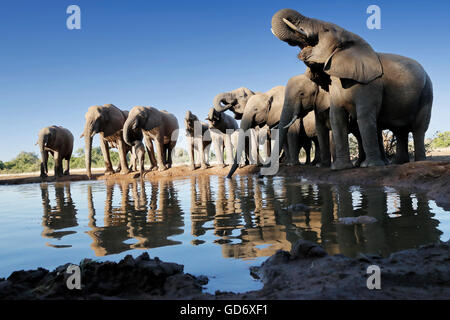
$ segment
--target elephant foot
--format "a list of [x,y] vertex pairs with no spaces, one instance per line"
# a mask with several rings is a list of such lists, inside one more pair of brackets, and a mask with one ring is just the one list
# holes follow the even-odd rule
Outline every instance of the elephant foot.
[[309,165],[312,166],[316,166],[321,162],[317,160],[312,161]]
[[65,170],[67,171],[64,171],[63,175],[68,176],[66,175],[70,175],[69,170]]
[[350,160],[335,160],[331,166],[331,170],[335,171],[340,170],[350,169],[353,168],[353,165]]
[[407,160],[405,156],[404,158],[399,157],[395,157],[393,161],[392,160],[392,164],[396,164],[399,165],[407,163],[409,163],[409,157]]
[[108,176],[111,175],[112,175],[116,172],[113,170],[106,170],[104,174],[104,175]]
[[162,167],[158,167],[158,171],[161,172],[168,170],[169,169],[165,166],[160,166]]
[[327,168],[331,167],[331,162],[318,162],[316,165],[317,168]]
[[43,173],[41,173],[40,177],[43,179],[47,178],[49,176],[47,174]]
[[200,168],[203,170],[207,169],[210,167],[206,164],[202,164]]
[[385,162],[380,159],[373,160],[365,159],[360,165],[361,168],[373,167],[376,166],[385,166]]

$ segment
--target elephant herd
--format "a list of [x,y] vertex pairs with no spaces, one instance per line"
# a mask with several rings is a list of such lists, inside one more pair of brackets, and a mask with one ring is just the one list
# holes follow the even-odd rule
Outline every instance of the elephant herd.
[[[305,148],[308,163],[337,170],[351,168],[355,166],[368,167],[388,164],[383,145],[382,130],[391,130],[396,138],[396,154],[392,162],[396,164],[409,162],[408,143],[409,132],[413,135],[415,161],[426,160],[424,141],[430,120],[433,100],[433,88],[430,78],[419,63],[409,58],[397,55],[377,52],[361,37],[334,24],[303,16],[295,10],[284,9],[277,12],[272,18],[272,32],[278,39],[300,49],[298,57],[307,67],[305,73],[292,77],[285,86],[277,86],[266,92],[255,92],[245,87],[218,94],[213,100],[213,107],[208,111],[207,123],[200,121],[192,112],[187,111],[184,121],[191,169],[195,169],[194,155],[197,150],[201,169],[208,166],[209,149],[213,144],[219,165],[233,165],[228,176],[231,177],[240,162],[249,163],[252,151],[248,148],[251,137],[244,132],[263,132],[266,136],[264,142],[267,155],[276,154],[276,162],[283,153],[286,164],[298,165],[300,148]],[[172,166],[172,154],[178,138],[179,126],[176,117],[169,112],[151,107],[137,106],[126,112],[110,104],[90,107],[85,117],[86,123],[82,136],[85,140],[86,174],[91,177],[91,161],[92,137],[98,132],[107,174],[114,173],[108,151],[111,147],[119,149],[120,165],[116,171],[126,174],[130,172],[127,162],[127,153],[131,151],[131,169],[144,173],[144,158],[147,151],[152,169],[165,170]],[[55,157],[55,175],[68,174],[70,159],[73,147],[73,136],[66,128],[52,126],[40,130],[38,143],[42,154],[41,176],[45,177],[48,172],[47,168],[48,152]],[[350,132],[358,139],[358,161],[351,163],[348,138]],[[274,130],[278,130],[278,143],[272,148],[271,137],[275,137]],[[312,163],[310,153],[314,141],[315,155]],[[226,109],[234,113],[234,118],[225,113]],[[66,160],[66,171],[62,165],[62,160]]]

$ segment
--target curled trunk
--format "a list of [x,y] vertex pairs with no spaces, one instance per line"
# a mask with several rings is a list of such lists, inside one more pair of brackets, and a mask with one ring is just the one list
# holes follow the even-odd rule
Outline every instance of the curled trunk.
[[232,93],[221,93],[216,96],[213,101],[214,109],[219,112],[223,112],[231,108],[233,104],[235,104],[237,101]]

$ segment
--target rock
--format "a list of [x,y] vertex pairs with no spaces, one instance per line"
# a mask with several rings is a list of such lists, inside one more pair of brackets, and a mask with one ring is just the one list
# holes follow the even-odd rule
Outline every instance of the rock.
[[323,257],[327,255],[326,251],[320,246],[316,243],[304,240],[298,240],[292,247],[290,253],[290,260],[293,260],[305,258],[314,258]]

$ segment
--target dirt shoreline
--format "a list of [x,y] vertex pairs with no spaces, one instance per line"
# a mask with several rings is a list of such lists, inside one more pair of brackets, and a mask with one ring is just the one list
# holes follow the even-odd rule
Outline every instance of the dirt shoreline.
[[[195,276],[183,272],[183,266],[175,263],[162,262],[156,257],[151,259],[146,252],[134,259],[130,254],[119,262],[99,262],[84,260],[79,263],[81,290],[67,289],[67,282],[73,283],[67,270],[70,264],[60,266],[51,271],[41,268],[34,270],[13,272],[7,279],[0,279],[0,300],[69,299],[110,299],[219,300],[249,300],[350,299],[364,300],[381,299],[448,299],[450,295],[450,242],[426,245],[416,249],[407,250],[395,253],[386,258],[375,255],[361,255],[354,259],[338,255],[329,256],[322,247],[309,241],[299,240],[292,248],[290,252],[279,251],[257,267],[249,269],[250,274],[262,281],[264,285],[262,289],[239,294],[216,291],[214,295],[203,292],[203,287],[209,280],[204,276]],[[380,271],[380,289],[369,289],[367,283],[374,283],[367,278],[374,273],[368,271],[368,267],[376,265]]]
[[[437,204],[446,210],[450,210],[450,161],[425,161],[421,162],[413,162],[402,165],[391,165],[383,167],[357,168],[340,171],[332,171],[328,168],[319,168],[308,166],[280,167],[277,176],[296,176],[304,178],[314,183],[348,184],[359,185],[387,186],[407,189],[414,192],[425,192],[429,198],[435,200]],[[145,173],[145,180],[153,180],[181,178],[204,175],[212,175],[227,176],[230,167],[221,168],[216,166],[206,169],[197,169],[193,171],[187,166],[178,166],[162,172],[154,171]],[[88,180],[85,174],[76,174],[59,178],[51,176],[43,180],[37,175],[0,177],[0,185],[12,185],[32,183],[51,182],[81,181]],[[100,173],[95,173],[92,180],[104,180],[119,181],[135,179],[140,175],[135,172],[127,175],[114,174],[107,176]],[[236,171],[236,175],[259,174],[261,167],[255,166],[247,166]]]

